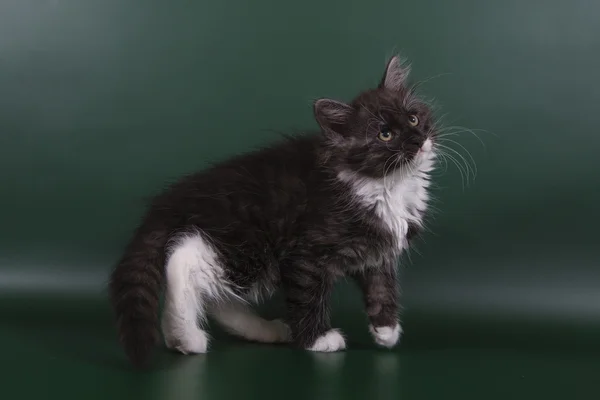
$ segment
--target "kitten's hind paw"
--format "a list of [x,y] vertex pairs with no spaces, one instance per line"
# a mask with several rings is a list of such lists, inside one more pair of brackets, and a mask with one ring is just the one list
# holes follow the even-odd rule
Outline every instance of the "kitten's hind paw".
[[369,330],[378,345],[390,348],[394,347],[398,342],[402,333],[402,329],[400,325],[396,324],[395,326],[386,326],[374,327],[371,325],[369,326]]
[[166,335],[165,342],[166,347],[170,349],[186,355],[191,354],[197,354],[206,353],[208,349],[208,336],[202,329],[198,329],[191,332],[187,332],[185,336],[175,337],[172,335]]
[[345,340],[339,330],[335,329],[332,329],[327,332],[318,338],[316,340],[312,346],[307,349],[308,350],[318,352],[334,352],[344,350],[346,347]]
[[292,341],[292,333],[290,328],[283,320],[279,319],[268,321],[269,327],[269,331],[272,333],[273,339],[271,342],[278,343],[288,343]]

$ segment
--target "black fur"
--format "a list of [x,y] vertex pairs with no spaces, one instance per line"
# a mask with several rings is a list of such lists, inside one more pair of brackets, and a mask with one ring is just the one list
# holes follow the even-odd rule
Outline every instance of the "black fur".
[[159,339],[158,320],[159,296],[163,282],[163,266],[165,255],[165,247],[168,237],[168,230],[161,228],[164,221],[149,219],[140,226],[126,250],[111,278],[110,291],[112,301],[117,317],[117,322],[120,339],[130,360],[137,366],[144,366],[148,355]]
[[[158,340],[158,309],[168,240],[183,232],[201,230],[213,243],[227,272],[227,278],[241,295],[256,283],[283,288],[287,304],[286,321],[292,329],[293,341],[300,347],[310,347],[319,336],[331,328],[329,317],[329,295],[336,277],[346,274],[352,276],[363,290],[368,317],[374,326],[389,326],[398,320],[398,285],[396,277],[397,241],[375,213],[353,199],[349,185],[335,178],[340,171],[349,171],[359,176],[382,177],[411,162],[425,139],[435,134],[429,110],[404,83],[406,70],[395,57],[390,62],[380,85],[359,95],[350,104],[324,99],[315,102],[314,114],[323,132],[291,137],[267,148],[225,161],[207,170],[183,178],[156,197],[112,276],[110,286],[121,340],[130,359],[136,365],[145,365],[152,347]],[[380,132],[388,128],[394,135],[390,141],[381,141]],[[416,128],[409,123],[410,115],[417,115],[420,122]],[[409,234],[416,232],[416,226],[412,226]]]

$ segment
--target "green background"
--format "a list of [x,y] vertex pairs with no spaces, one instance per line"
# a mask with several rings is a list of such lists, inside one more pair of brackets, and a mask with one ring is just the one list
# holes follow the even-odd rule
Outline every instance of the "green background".
[[[270,398],[308,399],[363,398],[596,398],[599,394],[600,262],[597,206],[600,202],[600,111],[600,4],[591,0],[465,1],[266,1],[0,0],[0,352],[0,398]],[[448,125],[471,127],[479,137],[461,131],[455,138],[476,160],[478,177],[465,179],[451,163],[436,174],[435,212],[426,235],[403,261],[404,337],[401,346],[391,352],[375,348],[368,334],[358,293],[345,283],[336,291],[334,321],[349,336],[350,350],[342,354],[311,354],[283,347],[243,343],[216,332],[211,354],[184,358],[159,349],[152,372],[133,373],[116,341],[105,293],[106,278],[143,210],[144,202],[168,181],[222,159],[276,140],[279,132],[316,128],[311,109],[313,99],[324,96],[345,100],[379,81],[387,58],[398,51],[413,62],[413,80],[428,80],[422,91],[435,99]],[[468,152],[450,142],[465,157]]]

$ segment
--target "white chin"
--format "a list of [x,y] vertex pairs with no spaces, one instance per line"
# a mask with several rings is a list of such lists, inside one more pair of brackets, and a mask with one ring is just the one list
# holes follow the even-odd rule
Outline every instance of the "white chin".
[[421,151],[425,152],[429,152],[432,150],[433,144],[430,138],[429,138],[427,139],[426,139],[421,148]]

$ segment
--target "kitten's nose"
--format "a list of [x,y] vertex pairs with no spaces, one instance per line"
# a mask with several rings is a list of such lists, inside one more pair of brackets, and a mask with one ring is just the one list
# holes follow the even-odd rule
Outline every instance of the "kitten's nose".
[[423,146],[426,139],[425,137],[421,138],[417,138],[413,139],[412,144],[420,150]]

